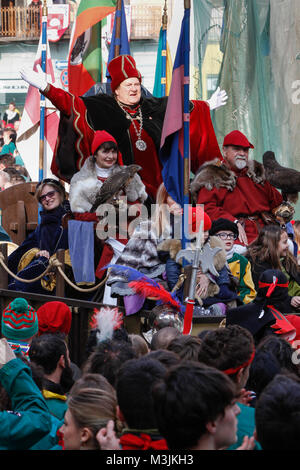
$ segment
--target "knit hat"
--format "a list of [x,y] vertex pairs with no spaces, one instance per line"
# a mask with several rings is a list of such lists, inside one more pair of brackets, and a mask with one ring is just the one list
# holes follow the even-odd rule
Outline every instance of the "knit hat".
[[220,218],[218,219],[213,221],[210,229],[209,234],[212,236],[219,232],[223,230],[231,231],[232,232],[237,236],[239,235],[237,224],[236,224],[228,219],[224,218]]
[[110,134],[104,130],[97,130],[94,135],[91,148],[92,154],[93,155],[95,154],[98,149],[103,143],[108,142],[114,142],[117,146],[117,143],[114,137]]
[[[116,144],[117,148],[118,148],[118,145],[116,139],[110,134],[104,130],[97,130],[94,135],[94,136],[92,143],[91,148],[92,155],[95,155],[100,146],[106,142],[112,142]],[[117,158],[118,164],[123,166],[122,155],[120,151],[118,150],[118,154]]]
[[210,230],[212,223],[210,217],[205,213],[200,205],[198,205],[195,207],[189,206],[188,211],[188,218],[189,230],[193,232],[193,233],[197,233],[199,229],[201,220],[205,221],[204,222],[203,231],[207,231]]
[[111,88],[113,93],[120,84],[120,83],[129,78],[134,78],[134,77],[138,78],[141,83],[142,80],[141,73],[137,70],[135,61],[132,56],[128,55],[119,55],[110,61],[107,67],[111,78]]
[[71,327],[72,317],[71,311],[69,307],[63,302],[57,301],[52,301],[44,304],[37,310],[39,335],[46,333],[54,333],[59,332],[68,335]]
[[36,311],[30,306],[24,298],[16,298],[3,310],[1,326],[3,336],[10,340],[22,341],[30,338],[34,336],[38,331],[38,319]]
[[227,146],[231,145],[238,146],[246,148],[251,148],[253,149],[254,147],[248,140],[246,136],[241,132],[237,130],[235,130],[229,133],[224,137],[223,146]]

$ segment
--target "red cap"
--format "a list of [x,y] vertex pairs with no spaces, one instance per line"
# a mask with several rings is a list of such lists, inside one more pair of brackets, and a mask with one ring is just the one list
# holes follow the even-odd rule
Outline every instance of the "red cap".
[[[118,147],[116,139],[113,136],[107,132],[103,130],[97,130],[95,132],[91,147],[92,155],[94,155],[102,144],[106,142],[114,142],[117,146]],[[122,155],[120,151],[118,151],[118,163],[123,166]]]
[[254,148],[254,146],[249,142],[247,138],[244,134],[237,130],[234,130],[225,136],[224,139],[223,146],[233,145],[248,148]]
[[205,220],[204,221],[203,231],[209,231],[211,227],[212,223],[210,218],[203,210],[201,206],[197,205],[196,207],[189,206],[188,213],[188,218],[189,228],[193,233],[197,233],[199,229],[201,220]]
[[95,132],[91,147],[92,155],[94,155],[98,149],[103,143],[108,142],[114,142],[117,146],[117,143],[115,139],[112,135],[107,132],[103,130],[99,131],[99,130]]
[[71,327],[72,317],[71,310],[64,302],[56,301],[44,303],[37,311],[39,333],[38,331],[39,336],[44,333],[55,333],[60,332],[68,335]]
[[141,83],[142,80],[141,73],[137,70],[135,61],[132,56],[128,55],[119,55],[110,61],[107,67],[109,74],[111,78],[111,88],[113,93],[116,89],[120,84],[120,83],[129,78],[134,78],[134,77],[138,78]]

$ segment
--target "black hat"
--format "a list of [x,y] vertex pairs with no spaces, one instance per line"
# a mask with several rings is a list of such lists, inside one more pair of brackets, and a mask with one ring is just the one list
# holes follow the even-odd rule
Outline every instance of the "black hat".
[[213,221],[212,224],[211,229],[208,231],[211,236],[223,230],[227,230],[232,231],[237,237],[239,234],[237,224],[225,218],[220,218],[218,219]]
[[272,302],[276,299],[284,299],[289,298],[288,289],[288,280],[285,274],[281,270],[277,269],[267,269],[260,275],[259,280],[257,292],[257,298],[268,298]]
[[[229,309],[226,314],[226,326],[230,324],[237,324],[249,330],[256,340],[263,335],[264,330],[268,327],[274,328],[273,333],[283,334],[287,333],[292,335],[293,331],[293,327],[284,314],[289,312],[288,304],[290,303],[288,292],[288,282],[286,277],[282,271],[271,269],[263,272],[259,279],[259,287],[257,293],[257,297],[251,302],[240,307]],[[287,311],[282,310],[278,310],[287,305]]]

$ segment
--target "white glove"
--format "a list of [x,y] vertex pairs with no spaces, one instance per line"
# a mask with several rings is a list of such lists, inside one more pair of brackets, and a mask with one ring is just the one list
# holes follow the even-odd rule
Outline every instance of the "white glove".
[[209,104],[210,110],[216,109],[224,105],[226,105],[228,98],[228,96],[225,90],[220,90],[220,87],[218,87],[216,91],[212,94],[211,98],[207,100],[208,104]]
[[3,339],[0,339],[0,369],[7,363],[12,360],[16,358],[16,357],[12,349],[5,338],[1,338]]
[[40,65],[37,65],[37,72],[31,69],[27,68],[22,68],[20,71],[21,78],[28,83],[33,86],[37,88],[41,91],[43,91],[46,89],[47,85],[46,75],[42,70]]

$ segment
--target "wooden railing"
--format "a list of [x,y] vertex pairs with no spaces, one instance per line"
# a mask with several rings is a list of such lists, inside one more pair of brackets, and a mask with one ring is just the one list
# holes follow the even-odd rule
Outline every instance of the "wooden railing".
[[[11,41],[22,40],[37,40],[40,36],[40,7],[35,5],[26,7],[0,7],[0,40],[6,39]],[[161,7],[149,5],[133,5],[131,9],[131,28],[130,37],[135,40],[142,39],[149,39],[158,40],[160,27],[161,27],[162,11]],[[69,39],[71,34],[72,26],[76,13],[76,6],[70,3],[70,25],[63,37]]]
[[[0,39],[6,38],[10,40],[30,40],[39,39],[40,35],[41,19],[40,14],[40,7],[32,6],[26,7],[2,7],[0,10]],[[70,38],[72,23],[75,14],[71,8],[70,15],[70,26],[64,34],[64,38]]]

